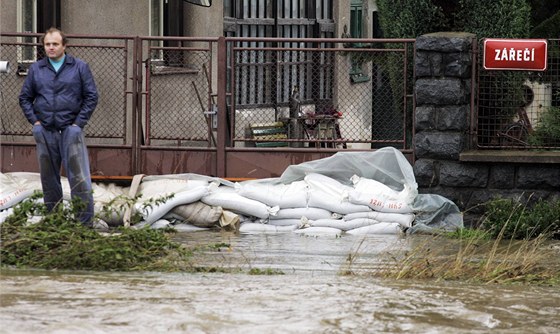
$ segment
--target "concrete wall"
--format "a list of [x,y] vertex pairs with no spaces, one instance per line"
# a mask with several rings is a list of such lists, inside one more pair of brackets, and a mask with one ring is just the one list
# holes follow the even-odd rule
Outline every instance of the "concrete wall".
[[416,73],[415,92],[416,98],[414,147],[416,156],[414,171],[421,192],[440,194],[454,201],[465,213],[465,224],[476,225],[484,209],[481,204],[496,196],[515,198],[522,196],[526,198],[541,199],[560,198],[560,165],[556,163],[513,163],[503,159],[494,159],[490,162],[481,161],[461,161],[461,155],[469,149],[468,145],[470,124],[471,100],[472,43],[476,41],[475,35],[464,33],[435,33],[417,37],[415,68]]

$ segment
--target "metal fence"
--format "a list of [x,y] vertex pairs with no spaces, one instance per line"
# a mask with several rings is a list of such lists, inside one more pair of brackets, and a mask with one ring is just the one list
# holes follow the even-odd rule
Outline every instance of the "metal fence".
[[[292,155],[302,159],[313,159],[347,149],[371,149],[389,144],[411,154],[412,133],[414,40],[293,39],[148,37],[69,35],[68,52],[88,62],[94,75],[100,96],[99,103],[85,131],[90,153],[93,174],[112,175],[129,175],[139,173],[156,173],[197,172],[211,175],[236,174],[235,161],[256,161],[253,156],[247,157],[246,153],[275,152],[285,165],[294,160],[286,156]],[[28,171],[36,169],[31,128],[18,105],[18,96],[29,66],[44,55],[38,34],[3,33],[0,39],[3,60],[11,62],[11,73],[0,73],[2,171]],[[272,169],[282,169],[287,167],[277,163]]]
[[[130,38],[75,36],[72,40],[72,44],[67,47],[68,52],[88,62],[97,82],[99,94],[98,106],[86,128],[86,134],[87,138],[108,139],[117,139],[111,142],[123,144],[127,142],[127,130],[130,126],[130,120],[127,120],[127,93],[130,93],[128,86],[132,39]],[[29,67],[36,60],[44,57],[44,50],[39,41],[39,34],[26,34],[21,36],[16,34],[2,34],[2,60],[9,62],[11,67],[10,73],[1,74],[0,85],[2,118],[2,136],[16,136],[21,140],[32,136],[31,128],[20,109],[18,102],[18,96]],[[3,141],[11,141],[13,137],[5,137]]]
[[478,78],[478,116],[476,141],[478,148],[489,149],[560,149],[560,39],[550,39],[547,44],[548,52],[548,65],[545,71],[504,71],[486,70],[482,67],[484,54],[480,51]]
[[378,40],[374,43],[358,43],[354,40],[334,39],[263,39],[227,38],[229,57],[229,81],[232,143],[236,146],[268,147],[273,146],[351,148],[374,148],[378,146],[392,145],[403,150],[410,149],[412,122],[412,66],[414,40]]

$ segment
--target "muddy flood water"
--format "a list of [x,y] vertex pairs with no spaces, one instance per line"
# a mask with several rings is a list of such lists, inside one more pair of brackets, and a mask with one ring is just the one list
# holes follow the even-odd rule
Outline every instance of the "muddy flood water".
[[[207,266],[241,268],[246,273],[207,273],[203,274],[138,272],[126,273],[98,272],[2,270],[0,280],[0,333],[523,333],[557,333],[560,328],[560,290],[556,287],[413,281],[379,279],[363,274],[377,267],[386,265],[386,252],[396,246],[406,250],[415,238],[392,235],[373,236],[307,237],[291,233],[277,234],[239,234],[203,231],[177,234],[176,240],[188,244],[229,244],[220,251],[207,252],[199,261]],[[279,271],[284,275],[248,275],[249,268]],[[340,275],[349,269],[359,275]]]

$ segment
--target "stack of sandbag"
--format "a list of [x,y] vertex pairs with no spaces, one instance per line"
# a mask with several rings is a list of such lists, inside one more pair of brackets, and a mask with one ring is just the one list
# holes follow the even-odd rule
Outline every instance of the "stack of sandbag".
[[271,233],[291,231],[307,235],[339,235],[343,233],[354,234],[395,234],[411,226],[414,220],[414,215],[409,205],[415,196],[405,188],[398,191],[390,188],[374,180],[353,176],[350,181],[354,182],[354,186],[346,185],[328,176],[315,173],[309,173],[300,181],[296,181],[289,184],[274,184],[255,181],[250,181],[235,185],[238,194],[266,204],[270,207],[279,207],[277,211],[263,218],[243,222],[240,227],[240,232],[251,233],[258,233],[267,232]]
[[[120,188],[113,185],[105,186],[94,185],[95,215],[113,225],[159,228],[172,227],[181,231],[192,231],[211,228],[230,228],[245,233],[263,233],[292,232],[308,235],[377,234],[392,234],[407,230],[428,230],[433,227],[451,230],[462,227],[462,216],[454,203],[440,196],[425,194],[419,195],[411,166],[401,152],[393,148],[385,148],[372,152],[340,152],[327,158],[289,166],[280,178],[255,180],[233,183],[223,179],[194,174],[181,174],[150,176],[136,175],[130,187]],[[0,211],[8,208],[41,189],[39,175],[35,173],[11,173],[11,175],[0,174],[2,189]],[[63,183],[64,199],[70,199],[70,192],[65,178]]]
[[195,231],[218,227],[235,228],[239,220],[236,216],[222,207],[202,202],[202,198],[210,195],[210,189],[218,187],[219,182],[210,182],[212,178],[191,174],[176,175],[147,176],[131,194],[135,193],[136,199],[132,214],[141,214],[141,221],[134,226],[138,228],[148,226],[152,228],[163,228],[170,227],[180,231]]

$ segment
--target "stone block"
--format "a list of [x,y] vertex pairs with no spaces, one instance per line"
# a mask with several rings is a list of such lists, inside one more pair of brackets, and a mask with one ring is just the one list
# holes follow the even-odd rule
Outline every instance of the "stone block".
[[417,80],[415,84],[416,100],[416,105],[461,105],[469,102],[470,90],[466,90],[468,89],[461,79],[454,78],[427,79],[423,78]]
[[414,140],[415,150],[417,158],[425,158],[451,160],[458,160],[460,152],[464,149],[466,140],[464,134],[455,132],[450,132],[446,133],[440,132],[432,132],[424,131],[416,134]]
[[419,187],[433,187],[439,185],[439,174],[438,169],[434,160],[428,159],[418,159],[414,164],[413,169],[416,181]]
[[490,171],[489,180],[488,184],[489,188],[504,189],[510,189],[514,188],[515,182],[515,167],[511,165],[495,165],[490,167]]
[[416,40],[416,50],[422,50],[444,52],[457,52],[466,51],[471,50],[473,39],[477,36],[471,33],[459,32],[436,32],[419,36]]
[[415,111],[415,128],[417,132],[422,131],[428,130],[432,130],[436,128],[436,108],[429,106],[418,106]]
[[457,53],[443,54],[442,61],[443,67],[442,71],[444,76],[449,77],[470,78],[472,74],[472,63],[471,54],[467,52],[462,53]]
[[456,106],[436,107],[436,129],[443,131],[468,131],[468,119],[470,112],[470,105],[459,105],[461,106]]
[[417,51],[415,59],[415,74],[417,78],[424,77],[438,77],[443,75],[442,57],[443,57],[441,53],[433,52]]
[[452,187],[473,187],[482,188],[486,187],[488,183],[489,169],[488,165],[472,164],[468,164],[450,161],[440,161],[440,185]]
[[547,166],[545,165],[534,165],[532,166],[521,166],[518,168],[517,179],[517,187],[521,189],[546,189],[555,190],[560,192],[560,166],[556,165]]

